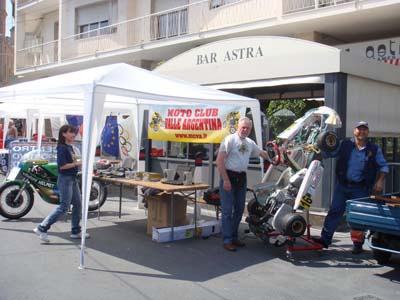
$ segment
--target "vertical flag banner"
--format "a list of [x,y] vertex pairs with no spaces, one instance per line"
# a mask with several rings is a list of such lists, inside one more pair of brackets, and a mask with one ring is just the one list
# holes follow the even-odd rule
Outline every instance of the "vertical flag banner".
[[58,138],[58,133],[61,126],[65,123],[64,119],[61,119],[61,117],[50,117],[51,129],[52,134],[51,136],[55,138]]
[[69,125],[71,125],[77,128],[79,128],[83,123],[83,116],[77,115],[66,115],[66,119]]
[[[83,116],[77,115],[66,115],[66,119],[69,125],[71,125],[75,127],[76,129],[76,134],[77,136],[76,139],[80,140],[82,136],[83,122]],[[78,135],[78,134],[80,134],[80,138]]]
[[122,162],[123,161],[128,158],[137,159],[137,140],[135,128],[135,123],[132,116],[126,116],[118,115],[118,120],[117,118],[118,123],[119,135],[119,149]]
[[109,155],[118,157],[119,153],[119,132],[117,120],[117,116],[107,116],[104,128],[103,129],[101,136],[101,143],[102,151]]
[[148,126],[148,138],[156,140],[164,140],[178,142],[207,143],[220,143],[224,137],[232,133],[236,132],[238,126],[238,122],[241,117],[245,116],[246,107],[219,105],[199,105],[194,106],[170,105],[163,105],[153,106],[150,110],[150,118]]

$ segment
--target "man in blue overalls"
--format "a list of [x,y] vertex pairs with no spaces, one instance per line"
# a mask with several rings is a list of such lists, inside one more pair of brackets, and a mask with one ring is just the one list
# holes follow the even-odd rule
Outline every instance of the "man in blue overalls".
[[[374,143],[368,141],[369,127],[368,122],[360,121],[354,128],[354,137],[350,139],[346,139],[341,142],[337,150],[331,153],[323,153],[329,157],[338,157],[336,169],[337,183],[335,188],[331,205],[327,215],[325,219],[323,228],[321,232],[321,237],[313,238],[314,241],[321,244],[326,248],[331,244],[334,232],[340,223],[346,207],[346,200],[367,197],[371,194],[377,194],[382,192],[385,176],[389,170],[385,160],[381,149]],[[353,247],[352,254],[358,254],[363,251],[362,246],[364,242],[364,234],[360,234],[356,239],[352,232]]]

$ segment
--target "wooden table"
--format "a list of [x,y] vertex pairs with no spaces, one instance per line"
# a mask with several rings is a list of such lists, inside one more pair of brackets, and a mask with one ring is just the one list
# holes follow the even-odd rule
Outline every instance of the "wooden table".
[[[171,240],[174,241],[174,193],[181,193],[187,196],[194,195],[194,213],[195,233],[197,233],[197,201],[196,190],[204,190],[209,188],[209,185],[201,183],[195,183],[191,185],[175,185],[162,183],[161,181],[143,181],[125,178],[112,178],[93,176],[102,182],[118,185],[120,186],[119,207],[119,218],[121,218],[122,202],[122,185],[133,186],[141,186],[155,189],[163,191],[171,194]],[[184,194],[184,192],[193,192],[189,194]]]

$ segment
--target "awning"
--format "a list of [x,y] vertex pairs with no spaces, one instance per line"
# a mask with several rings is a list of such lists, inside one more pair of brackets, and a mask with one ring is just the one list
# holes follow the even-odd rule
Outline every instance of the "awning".
[[306,76],[287,78],[277,79],[263,80],[259,80],[239,82],[235,82],[219,84],[215,84],[207,85],[209,87],[217,89],[243,89],[247,88],[266,87],[286,85],[301,84],[324,84],[325,80],[325,75],[317,75],[315,76]]

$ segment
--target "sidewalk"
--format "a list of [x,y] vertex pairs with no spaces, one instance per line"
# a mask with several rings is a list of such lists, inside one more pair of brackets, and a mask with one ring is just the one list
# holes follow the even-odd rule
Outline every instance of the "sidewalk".
[[[264,244],[252,235],[244,235],[246,247],[234,253],[228,252],[222,248],[221,237],[211,237],[207,239],[191,239],[162,244],[152,242],[150,236],[146,235],[146,217],[144,211],[136,209],[136,202],[125,198],[122,207],[122,219],[118,218],[118,197],[110,197],[102,208],[99,221],[96,212],[89,215],[88,228],[91,238],[86,242],[85,269],[79,270],[80,241],[69,239],[70,221],[60,220],[49,232],[51,244],[42,245],[32,230],[54,207],[37,198],[31,212],[20,220],[10,221],[0,217],[0,300],[77,299],[115,300],[126,299],[333,299],[398,299],[400,295],[400,259],[396,257],[395,266],[381,266],[376,264],[369,250],[358,256],[351,255],[351,241],[347,233],[337,233],[334,247],[320,252],[296,252],[292,261],[285,258],[285,249]],[[243,223],[241,233],[248,227]]]

